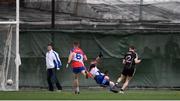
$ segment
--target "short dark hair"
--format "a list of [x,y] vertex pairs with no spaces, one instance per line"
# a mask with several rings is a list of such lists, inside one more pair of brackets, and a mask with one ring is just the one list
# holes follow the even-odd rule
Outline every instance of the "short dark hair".
[[73,44],[74,46],[79,47],[80,43],[78,41],[74,41]]
[[52,43],[48,43],[47,47],[48,46],[54,47],[53,46],[53,44]]
[[130,45],[129,48],[133,50],[135,50],[135,47],[132,45]]

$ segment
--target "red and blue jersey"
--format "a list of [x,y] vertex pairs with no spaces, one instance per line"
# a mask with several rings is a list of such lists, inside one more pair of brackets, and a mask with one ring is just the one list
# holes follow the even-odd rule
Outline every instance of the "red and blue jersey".
[[77,68],[84,67],[83,58],[84,60],[84,55],[85,55],[83,51],[81,51],[83,50],[79,48],[75,48],[70,51],[74,53],[71,64],[72,69],[73,68]]

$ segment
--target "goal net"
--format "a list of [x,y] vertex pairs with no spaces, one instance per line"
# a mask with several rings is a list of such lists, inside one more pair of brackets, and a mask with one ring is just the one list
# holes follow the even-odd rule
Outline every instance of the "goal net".
[[[16,41],[16,25],[8,24],[0,24],[0,90],[7,91],[18,90],[18,80],[19,82],[18,73],[18,66],[15,64],[17,63],[16,60],[18,55],[16,53],[16,46],[17,48]],[[8,82],[8,81],[12,81],[13,82]]]

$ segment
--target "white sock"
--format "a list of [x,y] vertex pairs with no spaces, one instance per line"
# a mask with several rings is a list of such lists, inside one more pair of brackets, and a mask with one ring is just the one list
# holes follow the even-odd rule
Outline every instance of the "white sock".
[[76,91],[79,92],[79,87],[76,87]]
[[117,81],[117,83],[120,83],[121,82],[121,78],[120,77]]

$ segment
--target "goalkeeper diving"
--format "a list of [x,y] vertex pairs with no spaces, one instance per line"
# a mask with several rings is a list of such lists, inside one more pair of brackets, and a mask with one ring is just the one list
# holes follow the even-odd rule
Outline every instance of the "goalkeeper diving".
[[118,93],[119,91],[119,90],[115,84],[114,82],[110,81],[110,79],[108,75],[108,74],[107,70],[105,73],[103,73],[98,69],[97,65],[102,57],[103,57],[102,53],[100,53],[98,57],[93,61],[90,63],[89,72],[89,77],[93,78],[96,82],[98,84],[103,87],[109,87],[111,92]]

